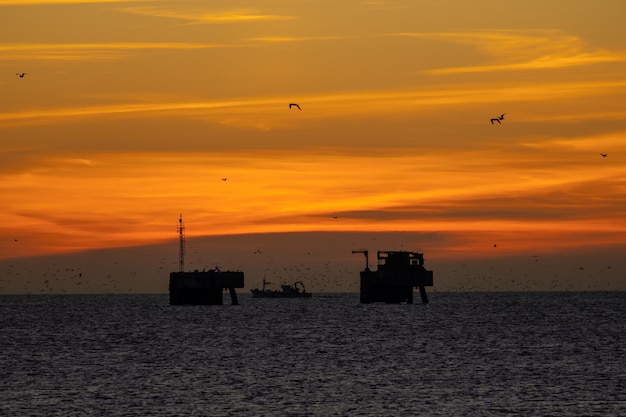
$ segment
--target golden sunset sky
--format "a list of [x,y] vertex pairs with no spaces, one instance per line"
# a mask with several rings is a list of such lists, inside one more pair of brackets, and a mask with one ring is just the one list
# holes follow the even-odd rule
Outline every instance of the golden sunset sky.
[[[448,265],[466,259],[554,256],[555,267],[589,271],[581,257],[595,258],[612,276],[601,289],[625,289],[626,243],[626,2],[622,0],[379,0],[120,1],[114,0],[0,0],[0,211],[4,216],[0,228],[0,292],[37,292],[44,279],[37,271],[56,256],[116,251],[120,288],[149,291],[152,287],[132,285],[130,272],[139,260],[123,248],[144,248],[141,262],[160,257],[146,248],[169,244],[162,277],[151,277],[162,291],[178,257],[176,228],[181,212],[187,227],[188,248],[209,238],[241,237],[230,246],[252,254],[258,239],[274,235],[276,248],[282,235],[309,255],[307,235],[323,248],[314,261],[321,265],[330,253],[340,253],[356,278],[363,261],[349,250],[423,250],[438,280],[461,280]],[[191,266],[253,267],[240,260],[215,259],[213,254]],[[270,262],[288,267],[297,254],[277,255]],[[506,112],[500,124],[489,121]],[[288,107],[298,102],[302,110]]]

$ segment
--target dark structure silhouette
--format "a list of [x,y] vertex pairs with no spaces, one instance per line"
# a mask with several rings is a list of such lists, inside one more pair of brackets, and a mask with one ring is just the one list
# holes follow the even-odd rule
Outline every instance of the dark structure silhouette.
[[223,298],[222,293],[225,288],[229,289],[232,305],[238,305],[238,300],[235,288],[244,288],[244,273],[240,271],[220,271],[217,267],[208,271],[202,271],[184,272],[184,266],[185,244],[185,228],[181,214],[177,231],[179,234],[179,272],[170,272],[169,287],[170,305],[223,305]]
[[240,271],[221,271],[216,268],[208,271],[200,271],[186,272],[182,271],[170,273],[169,291],[170,299],[170,305],[223,305],[223,290],[228,288],[231,296],[231,301],[233,305],[237,305],[238,301],[235,288],[244,288],[244,273]]
[[296,103],[290,103],[289,105],[289,109],[293,108],[291,107],[296,107],[300,110],[301,110],[300,106]]
[[262,285],[262,289],[255,289],[251,290],[253,298],[311,298],[312,294],[307,292],[302,281],[298,281],[291,285],[285,284],[281,285],[281,290],[276,290],[266,289],[266,285],[271,285],[272,283],[265,280],[264,277]]
[[423,254],[406,251],[377,251],[378,271],[371,271],[369,267],[368,250],[356,250],[351,253],[364,253],[366,260],[366,267],[360,274],[360,303],[382,302],[387,303],[413,303],[413,288],[419,288],[422,303],[427,304],[428,300],[425,287],[433,285],[433,271],[425,270]]

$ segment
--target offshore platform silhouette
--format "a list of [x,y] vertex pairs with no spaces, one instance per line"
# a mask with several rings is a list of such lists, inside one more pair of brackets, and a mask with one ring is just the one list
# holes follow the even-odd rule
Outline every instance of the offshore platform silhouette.
[[169,289],[169,295],[170,305],[223,305],[223,290],[227,288],[229,290],[232,304],[237,306],[238,300],[235,288],[244,288],[244,273],[240,271],[221,271],[217,267],[213,269],[200,271],[196,270],[188,272],[184,272],[185,237],[184,232],[185,228],[183,222],[181,213],[178,230],[180,246],[179,263],[179,272],[170,272]]
[[425,270],[423,253],[404,251],[377,251],[378,271],[369,270],[368,250],[353,250],[352,253],[364,253],[366,260],[365,269],[360,272],[360,303],[382,302],[387,303],[413,303],[413,288],[419,288],[422,303],[427,304],[428,300],[425,288],[427,286],[433,286],[433,271]]

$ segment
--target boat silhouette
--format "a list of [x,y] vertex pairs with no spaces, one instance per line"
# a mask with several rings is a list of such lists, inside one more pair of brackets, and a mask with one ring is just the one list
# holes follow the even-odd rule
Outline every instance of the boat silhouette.
[[265,288],[269,285],[273,284],[264,278],[262,284],[262,289],[252,289],[251,291],[253,298],[309,298],[313,295],[307,292],[302,281],[297,281],[292,284],[294,285],[282,284],[280,290],[274,290]]

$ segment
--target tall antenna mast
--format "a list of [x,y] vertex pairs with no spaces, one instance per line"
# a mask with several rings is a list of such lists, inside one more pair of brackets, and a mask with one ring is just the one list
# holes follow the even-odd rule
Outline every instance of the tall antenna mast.
[[185,236],[184,231],[185,227],[182,218],[182,212],[179,219],[179,225],[177,231],[179,235],[179,272],[184,272],[184,265],[185,245]]

